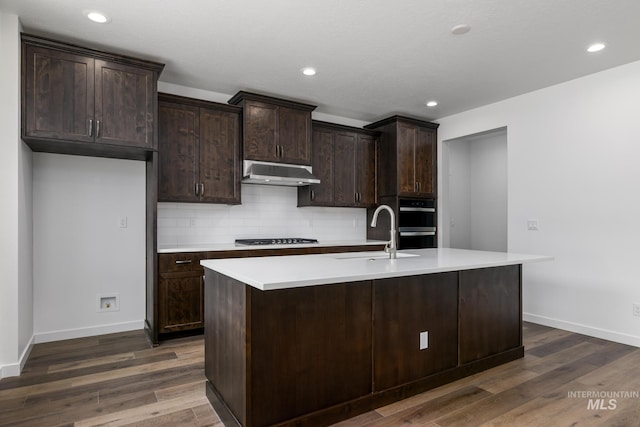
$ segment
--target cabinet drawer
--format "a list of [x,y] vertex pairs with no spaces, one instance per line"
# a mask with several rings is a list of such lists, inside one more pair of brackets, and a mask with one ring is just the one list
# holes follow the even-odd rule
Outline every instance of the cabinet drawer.
[[158,266],[159,273],[167,273],[189,271],[200,271],[204,268],[199,264],[201,260],[207,258],[207,252],[186,252],[182,253],[158,254]]

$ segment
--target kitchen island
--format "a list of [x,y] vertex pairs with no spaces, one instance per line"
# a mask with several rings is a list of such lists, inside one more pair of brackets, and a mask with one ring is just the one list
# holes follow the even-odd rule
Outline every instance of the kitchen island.
[[398,259],[391,260],[382,252],[346,253],[200,261],[205,269],[205,373],[208,380],[207,395],[226,425],[260,426],[273,425],[327,425],[523,356],[522,335],[522,263],[552,259],[542,256],[449,249],[423,249],[398,251]]

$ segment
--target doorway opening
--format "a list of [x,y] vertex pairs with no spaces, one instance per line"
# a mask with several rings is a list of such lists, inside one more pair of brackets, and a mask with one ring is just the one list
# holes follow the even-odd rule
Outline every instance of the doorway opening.
[[442,247],[506,252],[508,248],[507,205],[507,128],[503,127],[442,142],[443,153],[442,160],[443,171],[442,176],[442,200],[440,212],[442,220]]

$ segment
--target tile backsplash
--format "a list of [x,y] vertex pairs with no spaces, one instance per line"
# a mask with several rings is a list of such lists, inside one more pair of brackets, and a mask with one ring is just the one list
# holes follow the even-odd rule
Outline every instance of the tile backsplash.
[[297,188],[260,185],[242,184],[242,205],[228,205],[185,203],[158,203],[158,242],[160,246],[233,243],[235,239],[242,238],[293,237],[314,238],[322,241],[333,240],[360,240],[366,238],[366,208],[356,208],[297,207]]

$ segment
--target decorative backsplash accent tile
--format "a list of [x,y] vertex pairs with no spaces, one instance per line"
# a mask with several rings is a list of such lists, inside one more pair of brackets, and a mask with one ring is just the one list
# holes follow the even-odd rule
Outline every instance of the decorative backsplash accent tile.
[[297,207],[297,188],[272,186],[242,184],[242,205],[229,205],[182,203],[158,203],[158,245],[176,245],[233,243],[235,239],[245,238],[292,237],[314,238],[320,240],[357,240],[366,238],[366,208]]

